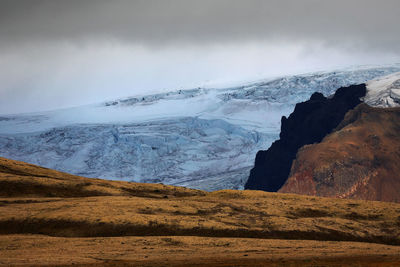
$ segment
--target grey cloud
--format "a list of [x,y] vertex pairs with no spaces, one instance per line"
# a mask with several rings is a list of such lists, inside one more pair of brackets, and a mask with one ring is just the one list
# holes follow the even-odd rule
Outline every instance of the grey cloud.
[[366,46],[382,50],[399,51],[400,47],[399,13],[400,9],[400,0],[337,0],[333,1],[315,0],[169,0],[138,0],[134,1],[120,0],[115,1],[75,0],[0,0],[0,45],[13,45],[34,42],[65,41],[72,42],[81,42],[106,39],[142,44],[148,46],[180,42],[195,44],[222,42],[262,40],[281,41],[317,41],[336,46],[345,46],[349,44]]

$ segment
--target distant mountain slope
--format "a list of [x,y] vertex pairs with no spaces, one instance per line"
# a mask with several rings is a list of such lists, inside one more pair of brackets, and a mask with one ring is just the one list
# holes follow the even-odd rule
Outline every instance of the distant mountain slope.
[[299,148],[305,145],[319,142],[341,122],[348,111],[361,103],[360,98],[366,95],[366,88],[365,84],[339,88],[331,98],[326,98],[320,93],[314,93],[308,101],[298,103],[293,111],[288,118],[282,116],[280,139],[276,141],[265,151],[259,151],[256,156],[255,163],[245,187],[247,189],[254,189],[274,192],[280,189],[287,179],[294,159]]
[[309,101],[298,104],[288,119],[283,116],[280,137],[267,151],[261,151],[257,153],[255,166],[252,170],[245,188],[322,196],[400,202],[400,171],[399,167],[400,157],[400,97],[398,93],[400,89],[400,72],[375,79],[363,85],[340,88],[331,99],[326,99],[318,93],[314,94]]
[[243,188],[253,163],[256,152],[269,146],[279,136],[280,120],[283,115],[288,116],[296,103],[306,100],[316,91],[330,96],[339,87],[362,83],[368,80],[400,70],[400,65],[387,67],[365,68],[290,76],[222,89],[200,88],[119,99],[95,105],[31,114],[0,116],[0,156],[16,159],[83,176],[142,182],[158,182],[207,190],[215,190],[227,188]]
[[335,131],[324,138],[321,143],[305,146],[298,152],[296,159],[293,163],[289,178],[279,192],[293,193],[332,197],[387,201],[400,202],[400,107],[383,109],[370,107],[366,104],[362,104],[347,114],[344,120]]

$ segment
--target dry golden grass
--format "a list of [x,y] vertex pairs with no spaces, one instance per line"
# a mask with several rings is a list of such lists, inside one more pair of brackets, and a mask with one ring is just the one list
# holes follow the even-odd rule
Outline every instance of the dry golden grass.
[[400,262],[399,257],[400,247],[375,244],[350,242],[261,239],[200,237],[190,236],[138,237],[121,237],[71,238],[49,237],[38,235],[6,235],[0,237],[0,264],[16,266],[66,266],[70,265],[79,266],[315,266],[399,266]]
[[[203,263],[211,265],[230,266],[235,262],[240,266],[264,265],[268,263],[272,265],[287,261],[296,265],[313,266],[311,260],[336,266],[350,258],[355,262],[391,264],[400,263],[400,220],[400,204],[379,202],[321,198],[289,194],[269,193],[258,191],[244,191],[226,190],[208,193],[201,191],[158,184],[142,184],[83,178],[23,163],[0,158],[0,265],[15,264],[27,265],[42,264],[58,265],[74,263],[84,264],[137,265],[147,264],[152,266],[161,261],[166,265],[190,265]],[[153,247],[152,252],[143,251],[143,247]],[[362,243],[334,242],[329,241],[357,241]],[[143,245],[148,241],[153,245]]]
[[93,179],[72,175],[26,163],[7,159],[0,157],[0,197],[60,197],[64,198],[75,197],[102,196],[135,196],[161,198],[166,195],[181,196],[204,195],[202,191],[184,188],[180,188],[158,184],[150,184],[132,183],[116,181],[110,181],[99,179]]

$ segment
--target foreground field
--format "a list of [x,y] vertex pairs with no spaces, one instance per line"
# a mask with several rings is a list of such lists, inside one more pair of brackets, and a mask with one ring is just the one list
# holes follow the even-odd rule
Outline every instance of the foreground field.
[[333,199],[251,191],[238,191],[228,190],[209,193],[201,191],[158,184],[139,184],[91,179],[70,175],[23,163],[0,158],[0,265],[42,265],[59,266],[72,264],[121,266],[128,265],[168,266],[175,265],[246,266],[265,265],[340,266],[344,263],[361,266],[398,266],[400,261],[400,204],[391,203]]
[[181,236],[149,237],[69,238],[50,237],[35,235],[6,235],[0,237],[0,263],[4,265],[21,266],[27,265],[34,266],[64,266],[68,265],[95,266],[242,266],[380,266],[400,266],[399,252],[400,248],[395,246],[352,242],[314,241],[302,241],[266,239],[224,238]]

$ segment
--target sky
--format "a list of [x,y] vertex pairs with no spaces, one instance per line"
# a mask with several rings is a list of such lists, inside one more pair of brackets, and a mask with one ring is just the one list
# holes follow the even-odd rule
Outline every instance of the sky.
[[400,62],[400,0],[220,0],[67,0],[0,0],[0,114],[31,112],[89,104],[122,97],[189,88],[221,86],[286,75],[341,68],[358,65],[390,64]]

